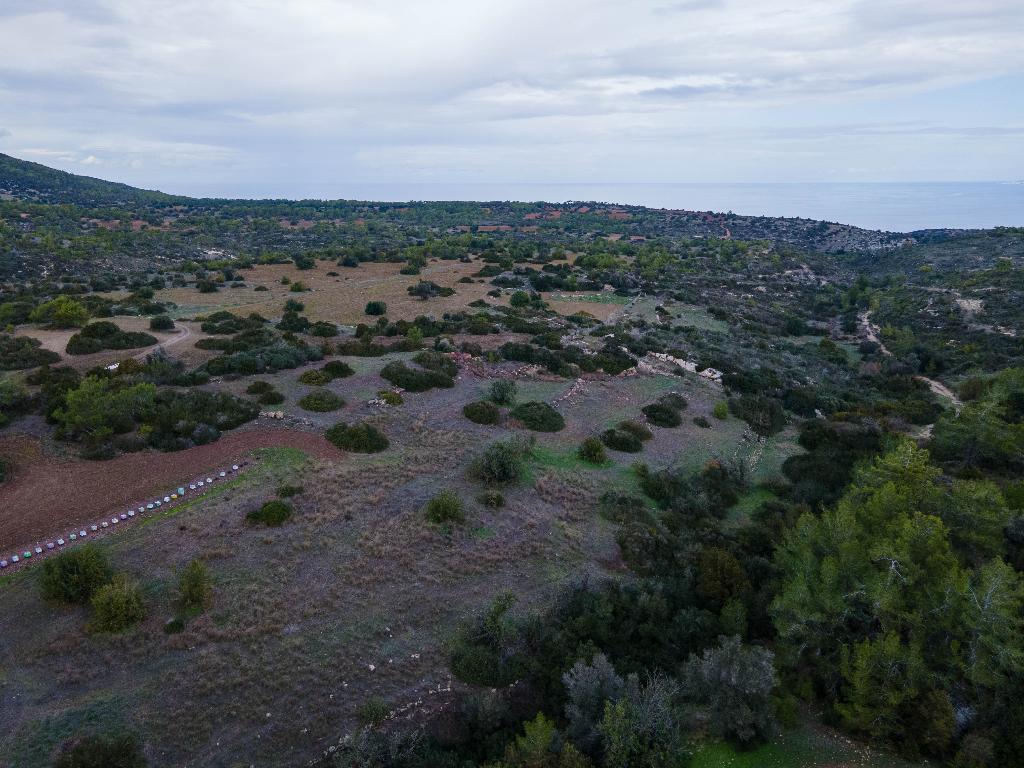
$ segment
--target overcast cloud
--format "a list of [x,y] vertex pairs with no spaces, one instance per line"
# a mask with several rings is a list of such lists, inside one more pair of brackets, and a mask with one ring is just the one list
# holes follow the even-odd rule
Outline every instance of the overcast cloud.
[[1018,0],[709,0],[606,2],[602,0],[395,0],[384,2],[326,0],[1,0],[0,5],[0,151],[70,170],[178,192],[245,191],[259,195],[292,195],[312,185],[345,182],[580,182],[1009,180],[1024,177],[1024,4]]

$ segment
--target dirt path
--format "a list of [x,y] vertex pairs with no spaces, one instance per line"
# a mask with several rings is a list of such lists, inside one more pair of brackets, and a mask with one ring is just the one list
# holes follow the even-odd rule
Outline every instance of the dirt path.
[[177,326],[179,332],[173,337],[166,341],[162,341],[154,347],[149,347],[134,356],[135,360],[145,361],[146,357],[161,348],[166,349],[176,345],[186,340],[192,336],[192,330],[186,325],[182,324]]
[[[955,412],[959,413],[964,404],[950,388],[938,381],[921,375],[916,375],[914,378],[927,384],[932,392],[938,396],[949,400]],[[880,337],[880,329],[875,325],[871,323],[869,310],[865,310],[859,317],[867,339],[877,344],[884,355],[892,357],[892,352],[885,346]]]
[[273,447],[299,448],[318,458],[337,459],[345,455],[320,435],[292,429],[256,428],[228,433],[213,443],[173,453],[143,452],[123,455],[109,461],[91,461],[59,458],[45,455],[38,440],[21,434],[0,438],[0,453],[14,459],[14,477],[0,487],[0,554],[9,554],[17,549],[37,544],[49,536],[66,535],[72,528],[91,523],[111,511],[120,512],[156,493],[162,494],[192,477],[220,468],[258,448]]

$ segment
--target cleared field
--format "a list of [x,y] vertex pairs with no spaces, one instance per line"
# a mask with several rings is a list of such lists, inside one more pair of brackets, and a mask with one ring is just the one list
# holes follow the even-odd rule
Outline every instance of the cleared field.
[[122,507],[145,499],[148,495],[166,492],[171,486],[242,457],[254,449],[273,446],[300,448],[318,456],[338,458],[344,455],[319,435],[293,430],[264,428],[231,432],[213,443],[173,453],[140,452],[101,462],[55,457],[44,453],[39,442],[32,438],[14,435],[0,438],[0,454],[12,458],[15,469],[13,479],[0,486],[0,554],[36,543],[46,537],[66,534],[71,528],[94,522],[105,513],[122,511]]
[[[300,271],[292,264],[259,265],[241,273],[247,286],[243,288],[221,288],[217,293],[203,294],[193,287],[165,289],[157,292],[156,300],[174,302],[178,307],[171,314],[176,317],[190,317],[222,309],[245,314],[256,312],[268,318],[280,317],[284,301],[295,298],[306,305],[305,314],[315,321],[322,320],[349,326],[372,321],[364,312],[367,301],[376,300],[387,302],[387,317],[392,320],[411,320],[420,315],[439,317],[445,313],[464,310],[474,301],[482,299],[492,304],[508,305],[508,295],[497,298],[485,295],[494,288],[488,279],[472,277],[485,265],[476,259],[469,263],[434,259],[416,276],[399,274],[404,264],[365,262],[353,268],[340,267],[330,262],[317,262],[314,268]],[[560,314],[568,315],[583,310],[600,317],[605,313],[605,305],[581,298],[573,301],[552,301],[551,307]],[[422,300],[409,295],[408,288],[417,284],[422,279],[456,291],[452,296]],[[289,285],[280,283],[283,277],[309,287],[309,291],[293,294]],[[472,278],[472,283],[458,282],[463,278]],[[581,293],[580,297],[602,295]]]

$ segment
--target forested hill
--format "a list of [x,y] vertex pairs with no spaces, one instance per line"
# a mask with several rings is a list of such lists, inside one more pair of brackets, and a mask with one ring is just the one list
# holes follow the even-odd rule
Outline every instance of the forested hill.
[[128,185],[60,171],[41,164],[22,160],[0,153],[0,199],[12,199],[32,201],[43,203],[70,204],[85,207],[129,207],[176,202],[179,198],[159,192],[143,190]]
[[[716,212],[650,208],[601,202],[536,203],[502,202],[449,202],[381,203],[339,200],[247,200],[203,199],[177,196],[55,170],[45,166],[0,154],[0,200],[32,203],[73,205],[82,209],[83,218],[120,219],[126,227],[132,218],[156,221],[199,215],[222,221],[289,219],[304,231],[320,222],[335,224],[356,219],[434,231],[504,233],[505,237],[528,238],[554,235],[585,239],[604,238],[639,241],[655,238],[705,238],[771,241],[781,245],[826,253],[888,251],[916,244],[942,242],[966,234],[957,230],[933,230],[905,233],[874,231],[844,224],[800,218],[752,216]],[[110,215],[110,209],[133,215]]]

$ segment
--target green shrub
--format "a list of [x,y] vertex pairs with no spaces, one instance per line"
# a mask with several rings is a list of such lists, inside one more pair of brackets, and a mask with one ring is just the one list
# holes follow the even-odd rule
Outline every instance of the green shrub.
[[325,338],[333,337],[338,335],[338,327],[333,323],[322,321],[317,321],[312,324],[307,331],[310,335]]
[[494,402],[500,405],[507,405],[511,404],[515,401],[517,393],[517,385],[515,381],[506,379],[499,379],[492,383],[490,389],[490,399]]
[[385,450],[389,445],[388,439],[380,431],[370,424],[365,423],[348,426],[344,423],[339,423],[325,432],[325,437],[336,446],[341,449],[361,453],[373,453]]
[[490,508],[499,508],[504,506],[505,502],[503,494],[494,490],[487,490],[477,496],[477,501],[483,505]]
[[454,491],[446,490],[434,496],[427,504],[425,508],[425,516],[430,523],[440,524],[450,522],[463,523],[465,519],[462,500]]
[[643,447],[642,441],[632,432],[625,430],[617,428],[606,430],[601,434],[600,439],[602,443],[609,448],[617,451],[633,453],[640,452]]
[[157,331],[166,331],[173,330],[175,327],[174,321],[169,317],[165,315],[158,315],[151,318],[150,323],[150,330]]
[[287,498],[301,494],[304,490],[302,486],[286,484],[278,487],[277,492],[278,496],[282,498]]
[[389,708],[382,698],[375,696],[360,704],[357,710],[357,715],[359,719],[364,725],[375,726],[380,725],[388,716],[390,712]]
[[329,374],[322,370],[310,370],[303,373],[299,376],[298,381],[303,384],[315,386],[321,386],[330,382],[332,378]]
[[119,735],[88,735],[77,739],[64,746],[54,764],[54,768],[146,768],[147,762],[140,746],[133,736],[125,734]]
[[400,393],[396,391],[383,389],[378,391],[378,397],[390,406],[397,406],[403,404],[404,401]]
[[547,403],[532,401],[523,403],[512,409],[511,415],[520,421],[529,429],[542,432],[557,432],[565,428],[565,422],[560,413]]
[[710,428],[711,426],[710,422],[703,416],[697,416],[692,419],[692,422],[696,425],[702,428]]
[[384,366],[380,374],[383,378],[399,388],[412,392],[423,392],[435,387],[444,388],[450,388],[454,386],[454,381],[451,377],[440,371],[430,370],[420,370],[412,369],[400,361],[394,361]]
[[185,621],[180,617],[173,617],[164,624],[163,630],[166,635],[181,633],[185,627]]
[[517,308],[522,308],[528,306],[530,303],[530,295],[526,291],[518,290],[510,296],[510,306]]
[[345,378],[353,375],[354,371],[348,364],[340,360],[333,360],[328,362],[323,366],[322,370],[333,378]]
[[583,441],[578,450],[578,454],[579,458],[593,464],[604,464],[607,460],[607,455],[604,445],[598,437],[588,437]]
[[262,524],[274,527],[280,526],[292,516],[292,509],[289,504],[279,500],[272,500],[265,503],[258,509],[252,510],[246,515],[246,519],[249,523],[256,524]]
[[721,420],[727,420],[729,413],[729,409],[727,401],[718,401],[713,408],[712,413],[715,418]]
[[632,420],[627,420],[620,422],[617,426],[618,430],[631,434],[641,441],[647,441],[653,437],[653,433],[644,425]]
[[254,381],[247,387],[246,392],[251,395],[262,395],[274,391],[274,387],[270,382],[264,381]]
[[668,428],[679,426],[682,421],[681,417],[678,411],[662,403],[658,402],[647,405],[641,409],[649,422],[657,426]]
[[370,301],[366,304],[365,313],[370,316],[381,316],[386,314],[387,310],[387,306],[384,301]]
[[274,405],[282,403],[285,399],[284,395],[276,391],[272,390],[265,393],[258,398],[258,403],[265,405]]
[[492,403],[488,401],[477,401],[466,404],[463,409],[464,416],[471,421],[478,424],[489,425],[497,424],[501,415],[500,409]]
[[494,443],[489,446],[471,463],[470,470],[471,476],[487,484],[499,485],[517,482],[521,477],[524,467],[524,457],[529,454],[532,449],[532,444],[514,440]]
[[121,632],[136,624],[144,618],[145,612],[140,587],[123,574],[119,574],[108,584],[99,588],[91,597],[92,613],[91,629],[98,632],[113,633]]
[[298,402],[299,406],[306,410],[314,412],[328,412],[337,410],[345,405],[344,399],[329,390],[324,389],[320,389],[303,396]]
[[81,604],[88,602],[96,591],[111,581],[112,571],[102,550],[92,543],[66,550],[54,557],[44,561],[42,570],[41,587],[43,595],[46,599]]
[[[0,456],[0,484],[5,482],[10,471],[10,462],[6,459]],[[4,426],[6,418],[0,413],[0,427]]]
[[59,362],[61,357],[58,353],[42,348],[41,342],[37,339],[25,336],[16,337],[8,334],[0,333],[0,370],[20,370]]
[[199,612],[208,607],[212,602],[212,580],[205,564],[199,560],[192,560],[186,566],[179,577],[178,588],[178,604],[183,610]]
[[429,350],[418,353],[412,360],[425,369],[440,372],[452,378],[458,375],[458,367],[455,361],[447,355],[437,351]]

